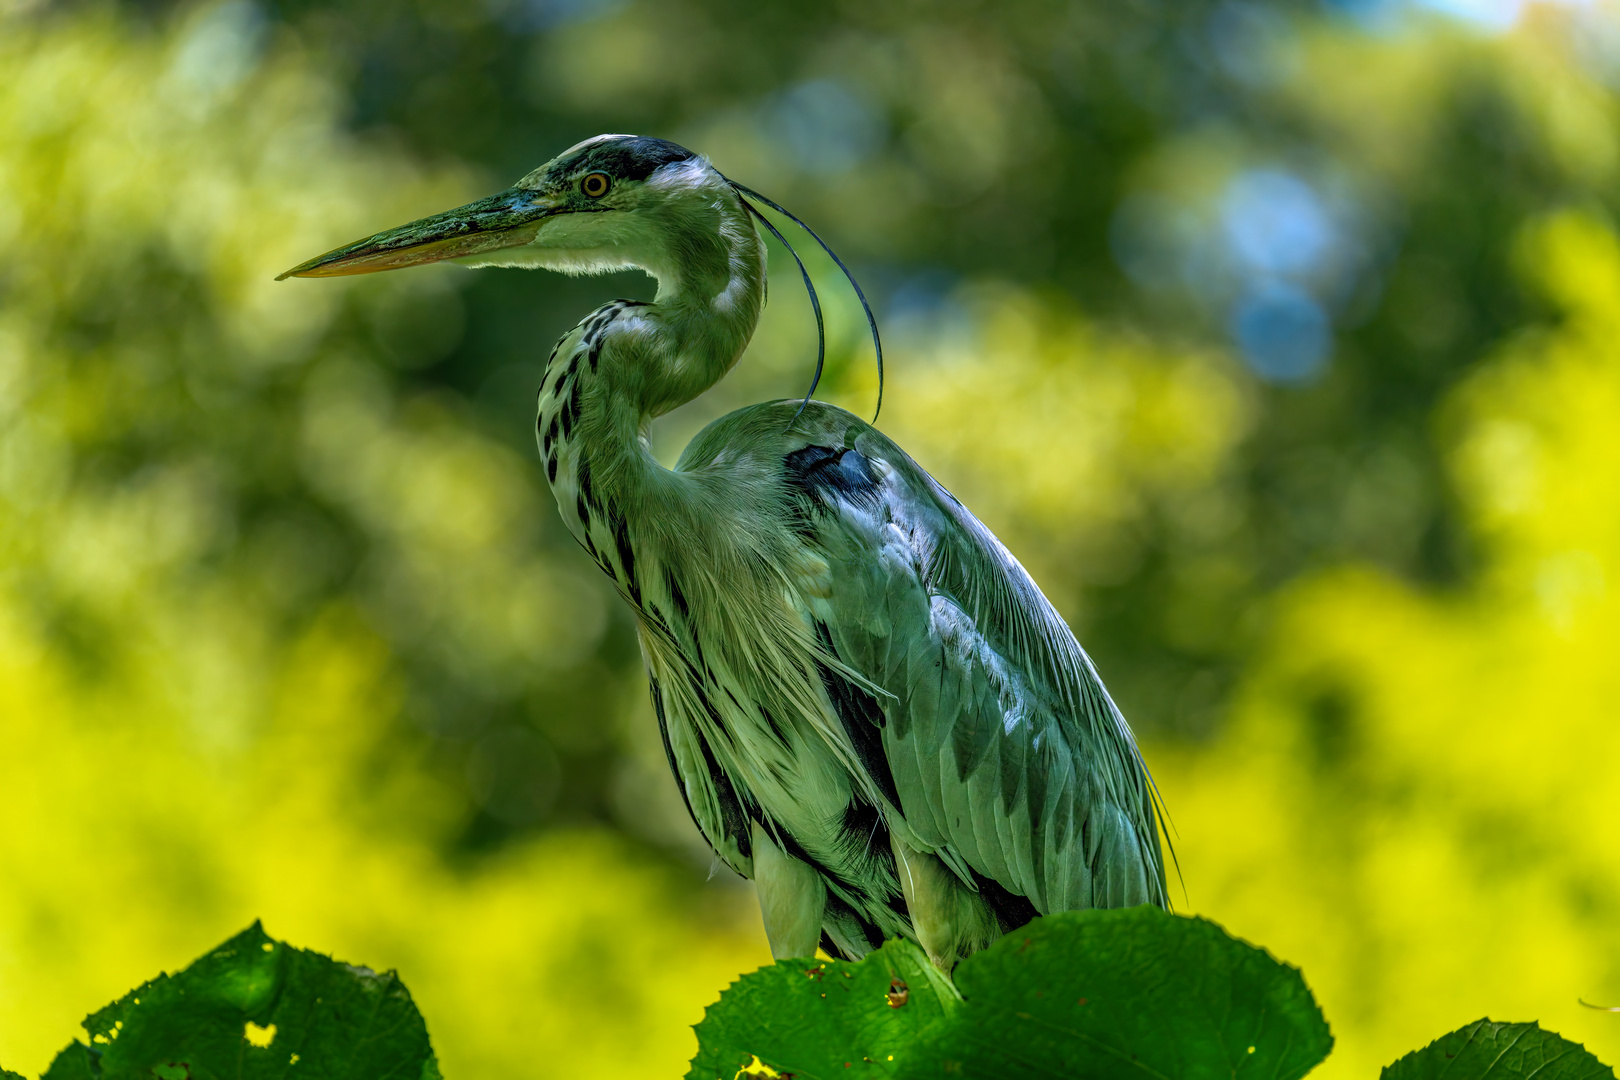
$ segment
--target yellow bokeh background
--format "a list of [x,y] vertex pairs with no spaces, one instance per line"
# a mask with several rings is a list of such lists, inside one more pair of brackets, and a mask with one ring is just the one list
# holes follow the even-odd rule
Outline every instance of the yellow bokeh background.
[[[399,729],[408,659],[378,628],[379,612],[339,595],[294,622],[273,616],[308,553],[276,536],[228,538],[261,558],[209,561],[232,522],[222,507],[267,440],[309,487],[362,522],[375,547],[367,568],[476,679],[517,681],[532,667],[579,663],[605,631],[602,596],[576,560],[530,543],[552,513],[531,461],[467,423],[454,402],[386,380],[343,329],[349,313],[441,304],[449,278],[435,272],[342,285],[273,284],[273,273],[343,238],[477,196],[482,178],[343,133],[337,92],[316,58],[288,40],[252,71],[233,69],[216,8],[202,7],[155,33],[94,10],[61,19],[0,21],[0,477],[0,1064],[37,1075],[93,1009],[260,918],[272,935],[358,963],[399,970],[427,1018],[446,1077],[680,1075],[695,1043],[689,1027],[732,978],[768,959],[751,892],[741,883],[684,872],[621,831],[574,825],[520,838],[485,859],[446,859],[441,841],[467,808]],[[1578,1004],[1620,1002],[1620,239],[1601,210],[1577,204],[1538,215],[1514,236],[1519,273],[1548,316],[1484,355],[1431,418],[1477,559],[1465,583],[1423,587],[1353,560],[1310,570],[1265,595],[1250,621],[1259,634],[1214,737],[1144,746],[1171,815],[1186,910],[1210,917],[1303,969],[1338,1038],[1321,1077],[1360,1076],[1478,1016],[1539,1022],[1620,1063],[1620,1018]],[[1068,595],[1109,565],[1138,519],[1157,506],[1188,536],[1220,535],[1240,513],[1233,463],[1258,411],[1251,382],[1222,350],[1090,319],[1053,294],[1005,283],[966,282],[951,302],[973,318],[896,338],[884,427],[993,526],[1043,583]],[[1408,138],[1420,138],[1432,89],[1455,67],[1492,63],[1546,134],[1548,159],[1587,180],[1615,180],[1615,101],[1562,71],[1544,40],[1529,30],[1482,47],[1440,32],[1419,41],[1306,38],[1312,71],[1344,75],[1345,94],[1301,98],[1330,125],[1397,93]],[[643,699],[628,692],[609,709],[636,752],[620,785],[690,844]],[[113,445],[196,423],[216,450],[172,455],[116,481],[96,465]],[[1188,608],[1172,621],[1190,643],[1239,632],[1217,612]],[[1214,556],[1188,570],[1237,589],[1248,571]],[[1351,77],[1375,51],[1389,79],[1359,88]],[[1395,176],[1407,161],[1377,144],[1362,159]],[[791,364],[766,326],[760,371]],[[235,437],[251,404],[274,391],[278,404]],[[873,387],[851,374],[843,389],[864,401]]]
[[1345,567],[1297,583],[1280,596],[1272,643],[1247,678],[1226,737],[1207,754],[1165,753],[1155,763],[1181,833],[1180,852],[1194,907],[1302,967],[1340,1039],[1324,1075],[1366,1075],[1401,1052],[1477,1017],[1536,1020],[1612,1062],[1620,1055],[1620,1028],[1613,1015],[1581,1006],[1620,1001],[1620,781],[1620,732],[1615,705],[1620,689],[1620,606],[1610,585],[1620,553],[1620,448],[1611,438],[1620,403],[1620,243],[1606,224],[1572,211],[1538,223],[1524,238],[1532,271],[1561,312],[1556,330],[1509,346],[1457,390],[1443,418],[1449,457],[1482,548],[1478,582],[1453,594],[1424,593],[1365,568]]

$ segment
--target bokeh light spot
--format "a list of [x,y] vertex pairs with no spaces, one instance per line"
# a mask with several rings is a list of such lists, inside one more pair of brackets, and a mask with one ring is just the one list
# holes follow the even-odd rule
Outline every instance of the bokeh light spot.
[[1416,0],[1417,5],[1439,11],[1491,31],[1504,31],[1510,28],[1517,22],[1524,7],[1524,0]]
[[1330,329],[1327,317],[1320,304],[1299,288],[1282,282],[1267,282],[1242,297],[1233,307],[1229,329],[1247,364],[1264,379],[1279,383],[1299,383],[1309,381],[1321,371],[1329,357]]
[[798,167],[809,173],[826,175],[845,171],[864,161],[879,144],[882,134],[880,123],[868,105],[843,83],[829,79],[817,79],[798,84],[781,95],[767,111],[765,121],[769,133],[782,144]]
[[1274,169],[1256,169],[1240,173],[1228,186],[1221,211],[1226,236],[1235,255],[1251,269],[1263,273],[1295,275],[1311,272],[1327,258],[1335,241],[1334,228],[1321,201],[1311,186],[1292,174]]
[[192,101],[202,103],[233,88],[254,72],[259,62],[266,35],[265,14],[259,6],[247,0],[230,0],[200,14],[180,42],[174,61],[172,76]]

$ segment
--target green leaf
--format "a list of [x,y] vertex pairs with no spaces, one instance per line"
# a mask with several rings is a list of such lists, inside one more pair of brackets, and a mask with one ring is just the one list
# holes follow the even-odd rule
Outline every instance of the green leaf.
[[[902,1080],[952,1076],[988,1080],[1046,1076],[1220,1078],[1297,1080],[1323,1059],[1333,1045],[1328,1027],[1298,971],[1206,922],[1145,907],[1125,910],[1070,912],[1039,919],[957,965],[958,999],[913,944],[893,941],[859,964],[780,963],[739,980],[709,1011],[697,1029],[700,1049],[687,1080],[731,1080],[755,1061],[799,1080],[827,1080],[832,1077],[891,1077]],[[893,1009],[884,995],[896,975],[909,985],[907,1005]]]
[[1535,1076],[1536,1080],[1614,1080],[1614,1071],[1582,1047],[1532,1023],[1496,1023],[1486,1019],[1478,1020],[1444,1036],[1424,1048],[1406,1055],[1381,1071],[1381,1080],[1505,1080]]
[[93,1080],[97,1075],[95,1068],[95,1054],[83,1043],[76,1041],[59,1053],[41,1080]]
[[954,990],[914,943],[894,939],[860,962],[801,960],[783,961],[742,977],[722,994],[696,1027],[700,1046],[687,1080],[731,1080],[757,1058],[761,1063],[798,1080],[826,1080],[833,1077],[895,1077],[921,1033],[928,1030],[958,1004]]
[[438,1080],[438,1071],[424,1023],[405,988],[393,973],[380,974],[272,940],[257,923],[175,975],[161,975],[84,1020],[90,1044],[75,1042],[59,1055],[42,1080],[278,1080],[283,1077],[318,1077],[329,1080]]
[[1180,917],[1147,906],[1128,909],[1065,912],[1037,920],[960,963],[955,976],[965,1002],[957,1021],[930,1043],[928,1059],[911,1076],[965,1075],[986,1080],[1051,1074],[1092,1078],[1223,1077],[1250,1080],[1296,1080],[1325,1058],[1333,1043],[1329,1028],[1298,970],[1235,938],[1208,920]]
[[25,1080],[25,1078],[21,1075],[0,1067],[0,1080]]

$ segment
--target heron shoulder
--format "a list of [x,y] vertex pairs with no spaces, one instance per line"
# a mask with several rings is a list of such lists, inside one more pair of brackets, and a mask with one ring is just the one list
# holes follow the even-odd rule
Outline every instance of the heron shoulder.
[[755,461],[776,471],[781,461],[788,453],[813,445],[854,446],[854,440],[872,427],[853,413],[823,402],[811,401],[800,410],[801,402],[793,398],[751,405],[734,411],[713,421],[692,439],[677,461],[676,470],[691,472],[720,465]]

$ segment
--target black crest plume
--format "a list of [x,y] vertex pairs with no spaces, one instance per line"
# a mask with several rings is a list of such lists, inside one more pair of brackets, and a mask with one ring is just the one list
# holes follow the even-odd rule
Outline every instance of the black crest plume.
[[882,345],[875,317],[863,290],[845,263],[821,237],[802,220],[771,199],[735,181],[725,178],[727,183],[738,193],[744,206],[789,250],[801,272],[816,318],[818,333],[818,354],[812,382],[794,418],[802,413],[814,394],[823,371],[825,352],[825,333],[823,316],[818,296],[806,267],[796,251],[783,235],[749,199],[756,199],[795,222],[829,255],[852,286],[863,309],[874,344],[879,383],[877,401],[873,419],[874,424],[881,411],[884,377]]

